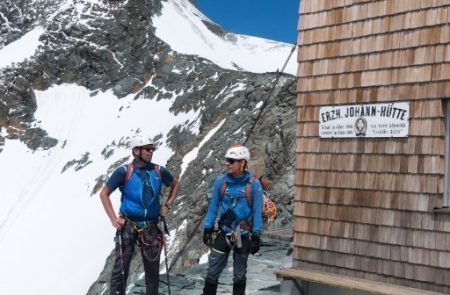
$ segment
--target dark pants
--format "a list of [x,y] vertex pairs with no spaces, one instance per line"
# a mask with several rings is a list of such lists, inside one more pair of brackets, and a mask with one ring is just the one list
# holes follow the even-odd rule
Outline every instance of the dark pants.
[[[232,249],[230,247],[227,243],[225,235],[223,232],[219,232],[219,233],[214,242],[209,256],[207,276],[207,280],[210,282],[215,282],[217,283],[220,276],[227,263],[229,255]],[[249,240],[247,236],[242,237],[242,248],[233,247],[233,282],[236,283],[245,282],[246,280],[247,266],[248,258],[250,251],[250,244]]]
[[[146,291],[146,295],[158,295],[159,281],[159,272],[160,256],[163,236],[162,233],[157,226],[148,227],[142,230],[141,235],[136,231],[131,224],[127,223],[122,230],[122,238],[123,266],[120,253],[119,236],[121,232],[117,231],[115,241],[115,260],[112,272],[110,288],[111,290],[110,295],[125,295],[126,282],[128,277],[131,260],[135,250],[136,243],[139,244],[141,251],[145,273]],[[123,269],[124,273],[122,276],[122,270]]]

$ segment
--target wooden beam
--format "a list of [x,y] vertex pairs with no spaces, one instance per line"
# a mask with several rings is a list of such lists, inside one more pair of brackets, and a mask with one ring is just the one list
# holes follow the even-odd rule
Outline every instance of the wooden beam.
[[367,292],[371,294],[384,295],[442,295],[442,293],[427,291],[419,289],[379,282],[358,278],[351,277],[330,273],[321,272],[307,269],[288,268],[286,269],[281,269],[274,272],[278,279],[295,280],[301,280],[335,287],[359,291]]

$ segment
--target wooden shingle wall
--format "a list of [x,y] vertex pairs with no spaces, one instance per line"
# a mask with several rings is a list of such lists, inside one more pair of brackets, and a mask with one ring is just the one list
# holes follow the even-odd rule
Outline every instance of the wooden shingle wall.
[[[302,0],[300,6],[297,103],[297,139],[294,256],[294,266],[359,277],[450,294],[450,214],[433,214],[433,208],[442,206],[444,183],[445,128],[444,119],[445,101],[450,99],[450,0]],[[319,107],[324,106],[383,102],[408,101],[410,105],[409,138],[319,139]]]

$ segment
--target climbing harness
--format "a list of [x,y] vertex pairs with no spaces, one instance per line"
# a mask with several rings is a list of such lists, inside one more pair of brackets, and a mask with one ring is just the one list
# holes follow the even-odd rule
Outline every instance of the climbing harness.
[[241,231],[241,226],[237,226],[235,230],[229,233],[227,233],[225,234],[226,240],[227,243],[230,248],[232,248],[235,246],[238,248],[242,248]]
[[[137,233],[136,245],[141,248],[142,254],[146,257],[148,261],[153,262],[158,261],[163,245],[163,235],[161,231],[156,224],[152,223],[142,227],[138,225],[132,221],[126,218],[126,222],[132,227],[133,231]],[[158,253],[153,257],[149,257],[145,250],[149,248],[158,248]]]

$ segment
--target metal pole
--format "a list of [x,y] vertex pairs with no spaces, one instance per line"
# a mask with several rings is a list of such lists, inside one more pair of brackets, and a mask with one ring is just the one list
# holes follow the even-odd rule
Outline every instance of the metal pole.
[[167,278],[168,290],[168,294],[171,295],[171,293],[170,279],[169,272],[168,262],[167,249],[167,245],[165,241],[164,242],[165,261],[166,271]]
[[123,289],[122,291],[124,295],[126,294],[126,286],[124,268],[124,252],[123,247],[122,232],[118,231],[119,250],[119,251],[121,266],[122,284]]
[[[166,274],[167,278],[168,290],[168,294],[171,295],[170,281],[169,270],[168,262],[167,249],[167,245],[165,239],[165,237],[163,237],[163,243],[165,258]],[[170,234],[168,230],[167,224],[164,216],[161,216],[161,220],[162,220],[165,233],[169,236],[170,236]]]

